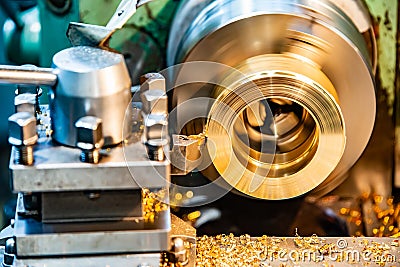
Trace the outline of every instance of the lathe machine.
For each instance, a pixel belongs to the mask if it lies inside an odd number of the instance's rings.
[[[259,199],[267,202],[301,198],[318,199],[342,184],[368,144],[375,124],[377,98],[374,76],[378,66],[375,32],[367,8],[359,1],[301,0],[189,0],[181,3],[172,22],[166,54],[167,69],[132,77],[123,55],[109,46],[110,39],[140,7],[152,1],[122,1],[107,26],[71,22],[67,34],[73,46],[58,52],[53,56],[51,69],[29,65],[0,67],[0,82],[15,85],[15,113],[9,117],[9,143],[13,146],[10,161],[11,187],[18,195],[15,219],[1,234],[7,238],[4,249],[3,266],[136,266],[140,267],[161,266],[224,266],[208,258],[196,258],[196,230],[188,222],[199,216],[194,213],[179,218],[170,211],[208,205],[233,192],[244,199]],[[372,242],[379,242],[381,251],[400,258],[395,240],[383,237]],[[398,211],[394,210],[386,224],[394,236],[399,230]],[[294,244],[302,248],[315,245],[313,239],[303,239],[296,233]],[[216,245],[225,246],[229,238],[218,236]],[[236,246],[255,241],[249,237],[241,237]],[[48,92],[48,104],[40,103],[41,95]],[[245,266],[262,266],[259,259]],[[348,248],[336,240],[336,249]],[[140,80],[140,85],[132,84],[132,80]],[[283,243],[274,239],[267,242]]]

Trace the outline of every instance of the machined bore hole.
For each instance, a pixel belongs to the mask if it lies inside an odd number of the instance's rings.
[[[242,155],[247,153],[248,157],[239,156],[241,163],[249,169],[257,169],[257,164],[270,164],[270,169],[266,177],[284,177],[296,173],[306,166],[315,155],[318,145],[319,132],[312,116],[306,109],[296,102],[283,98],[269,98],[250,104],[239,116],[235,123],[234,127],[233,148],[236,155]],[[272,118],[267,115],[272,113]],[[271,113],[267,112],[269,107]]]

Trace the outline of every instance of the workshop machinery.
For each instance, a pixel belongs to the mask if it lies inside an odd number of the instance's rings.
[[[193,0],[182,2],[172,23],[167,51],[167,68],[159,73],[149,73],[140,77],[140,85],[133,87],[131,81],[139,78],[130,76],[124,56],[109,47],[109,37],[126,22],[124,13],[131,16],[144,1],[123,1],[117,10],[113,26],[99,26],[71,22],[67,33],[73,47],[62,50],[53,56],[51,69],[31,66],[0,66],[1,83],[16,84],[15,113],[9,119],[9,143],[13,146],[10,161],[12,191],[18,193],[16,216],[10,227],[2,232],[7,238],[3,260],[3,266],[160,266],[195,266],[195,229],[170,213],[172,206],[190,207],[211,203],[231,191],[246,197],[268,200],[283,200],[308,195],[315,197],[324,195],[341,184],[366,147],[374,126],[376,111],[376,96],[374,78],[377,66],[377,51],[373,26],[366,8],[357,0],[348,5],[327,0],[251,0]],[[186,176],[183,184],[171,183],[171,175],[181,177],[191,173],[207,177],[210,181],[207,185],[191,186]],[[41,105],[39,100],[43,87],[48,88],[49,105]],[[392,239],[381,239],[382,246],[387,245],[392,254]],[[186,194],[186,202],[176,202],[178,194]]]

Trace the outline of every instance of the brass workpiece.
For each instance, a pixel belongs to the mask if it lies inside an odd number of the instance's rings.
[[[3,27],[6,62],[23,66],[0,66],[0,82],[15,92],[13,114],[8,119],[8,147],[5,152],[9,153],[10,195],[0,186],[0,203],[5,206],[0,218],[7,226],[0,230],[0,267],[88,267],[101,266],[124,267],[400,267],[400,171],[396,170],[400,157],[400,78],[399,43],[395,43],[400,22],[398,12],[400,1],[348,0],[58,0],[22,1],[12,10],[8,1],[0,1],[0,6],[7,15]]]
[[[214,1],[186,1],[178,11],[180,17],[172,26],[168,55],[168,65],[184,63],[174,74],[180,86],[171,95],[172,108],[177,108],[178,117],[186,115],[185,102],[199,96],[213,99],[207,114],[201,114],[208,118],[204,126],[207,139],[207,152],[212,162],[209,169],[203,169],[202,173],[212,180],[222,177],[231,187],[251,197],[275,200],[292,198],[310,193],[316,196],[321,196],[334,189],[345,180],[348,171],[362,154],[370,138],[376,114],[375,87],[373,77],[375,59],[361,33],[349,19],[329,1],[273,1],[267,6],[261,1],[218,0]],[[200,67],[195,71],[190,67],[200,62],[212,62],[215,66]],[[185,127],[184,135],[199,134],[197,127]],[[188,75],[199,81],[200,85],[185,83]]]
[[[344,119],[337,98],[337,93],[331,82],[318,68],[290,56],[278,55],[265,55],[249,59],[228,76],[214,92],[214,96],[217,100],[211,109],[207,126],[207,134],[209,153],[215,155],[213,163],[218,171],[233,187],[246,194],[257,198],[270,199],[284,199],[301,195],[313,189],[324,181],[339,163],[345,150],[346,138]],[[276,104],[276,110],[272,111],[266,110]],[[279,119],[283,116],[282,123]],[[273,120],[269,116],[274,116]]]
[[[302,237],[297,234],[291,238],[283,238],[263,236],[257,238],[253,238],[248,235],[236,236],[232,234],[227,235],[223,234],[214,237],[204,236],[198,238],[196,246],[197,257],[196,262],[196,267],[227,266],[261,267],[274,266],[388,266],[397,266],[399,258],[398,240],[391,239],[376,241],[369,238],[348,238],[344,239],[334,238],[324,238],[314,235],[310,237]]]

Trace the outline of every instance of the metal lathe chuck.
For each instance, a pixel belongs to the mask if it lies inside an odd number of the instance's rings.
[[[187,113],[187,109],[181,108],[186,101],[199,96],[205,96],[215,100],[201,116],[207,118],[195,123],[198,127],[188,127],[184,124],[177,126],[177,132],[182,130],[188,134],[198,134],[202,131],[207,137],[207,149],[212,161],[211,167],[202,171],[205,175],[214,178],[219,175],[234,188],[253,197],[265,199],[283,199],[295,197],[311,191],[318,194],[331,190],[344,180],[344,175],[357,160],[365,148],[372,132],[375,116],[375,90],[373,78],[376,54],[370,21],[365,20],[366,28],[360,27],[360,22],[349,17],[350,12],[327,0],[276,1],[217,0],[213,1],[188,1],[182,4],[173,23],[168,52],[168,64],[205,61],[218,63],[228,68],[216,68],[212,71],[198,70],[202,80],[209,80],[211,84],[185,84],[174,90],[172,99],[173,107],[177,108],[178,119]],[[174,74],[177,81],[188,73],[187,67],[184,63]],[[366,12],[360,5],[361,13]]]

